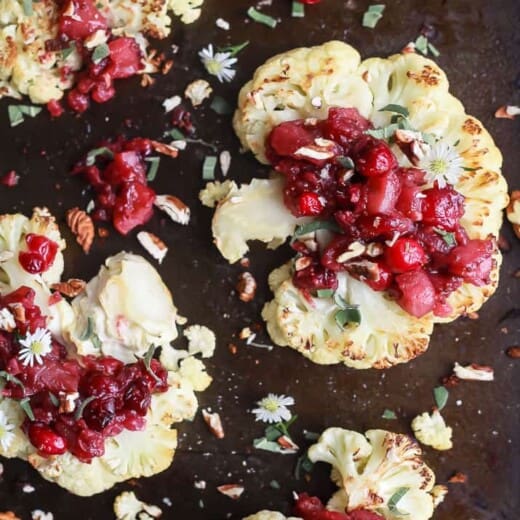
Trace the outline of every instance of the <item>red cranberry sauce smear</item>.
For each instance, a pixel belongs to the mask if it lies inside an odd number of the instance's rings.
[[[126,365],[112,357],[77,356],[70,359],[64,346],[53,339],[51,351],[42,357],[42,363],[25,364],[19,359],[20,341],[26,334],[45,327],[45,319],[34,304],[34,291],[26,287],[21,287],[15,291],[0,298],[0,309],[8,307],[16,317],[17,330],[10,333],[0,330],[0,369],[17,379],[8,380],[2,392],[4,396],[16,399],[27,398],[35,419],[27,417],[22,427],[31,442],[42,456],[58,455],[69,452],[85,463],[104,454],[105,438],[119,434],[123,430],[142,430],[146,424],[145,416],[150,407],[152,394],[164,392],[168,389],[167,372],[157,360],[152,359],[149,370],[142,361]],[[12,309],[18,305],[24,309],[24,313],[15,313]]]
[[[386,142],[365,133],[373,126],[353,108],[330,108],[327,120],[308,119],[282,123],[273,129],[266,141],[266,154],[275,169],[285,176],[284,199],[286,205],[295,216],[311,216],[321,220],[333,219],[339,230],[326,248],[319,252],[310,251],[301,240],[294,242],[292,246],[309,260],[301,263],[307,266],[295,272],[293,281],[306,295],[318,289],[335,289],[337,285],[336,273],[344,270],[377,291],[387,290],[408,313],[419,317],[431,312],[439,316],[449,316],[452,310],[446,299],[464,282],[480,286],[489,283],[493,264],[494,240],[469,239],[460,221],[464,213],[465,197],[451,186],[427,185],[424,170],[400,167],[394,154]]]
[[[146,174],[147,169],[145,158],[152,152],[152,145],[149,139],[137,138],[129,140],[119,138],[112,142],[105,142],[97,149],[99,153],[94,157],[91,151],[87,158],[75,166],[72,173],[81,173],[93,188],[96,194],[95,208],[92,214],[93,219],[99,221],[112,221],[114,226],[121,234],[125,235],[136,227],[145,223],[150,219],[153,213],[153,204],[156,194],[148,185]]]
[[[359,509],[349,512],[339,512],[327,510],[318,497],[312,497],[305,493],[301,493],[298,498],[294,507],[294,514],[300,517],[304,520],[384,520],[384,517],[369,510]]]
[[[133,38],[125,37],[116,37],[111,34],[105,17],[101,14],[93,0],[70,0],[65,2],[59,17],[58,41],[65,45],[74,42],[83,57],[84,65],[84,70],[78,74],[76,85],[67,95],[67,102],[70,108],[77,112],[84,112],[88,107],[91,99],[99,104],[105,102],[115,96],[114,80],[132,76],[140,72],[143,67],[141,50]],[[108,42],[93,48],[87,45],[89,38],[94,38],[96,31],[105,31],[109,36]],[[62,114],[59,104],[48,104],[49,110],[54,117]]]

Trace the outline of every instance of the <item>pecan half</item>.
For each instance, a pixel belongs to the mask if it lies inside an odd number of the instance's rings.
[[[51,285],[52,289],[57,291],[63,295],[72,298],[78,295],[84,290],[86,286],[86,282],[80,279],[72,278],[64,282],[55,283]]]
[[[227,484],[216,487],[218,491],[223,494],[234,500],[238,499],[244,491],[244,486],[235,484]]]
[[[76,207],[71,209],[67,212],[66,219],[68,225],[74,235],[76,235],[76,240],[86,254],[89,252],[93,242],[95,234],[94,224],[91,217],[84,211]]]
[[[176,158],[178,154],[178,149],[170,145],[153,140],[150,141],[153,149],[157,152],[171,157]]]
[[[252,301],[255,295],[257,286],[256,281],[252,274],[248,272],[244,272],[239,275],[239,279],[236,287],[238,294],[240,300],[244,302],[248,302]]]
[[[146,231],[142,231],[137,234],[137,238],[139,242],[150,255],[154,258],[161,264],[164,258],[168,251],[168,248],[164,242],[158,237],[152,233]]]
[[[154,202],[155,206],[166,213],[173,221],[182,225],[187,225],[190,220],[190,208],[177,197],[170,195],[157,195]]]
[[[204,420],[209,429],[213,434],[216,438],[220,439],[224,438],[225,434],[219,413],[211,413],[203,408],[202,415]]]

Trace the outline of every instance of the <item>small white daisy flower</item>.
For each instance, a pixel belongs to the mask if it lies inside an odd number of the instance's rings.
[[[15,435],[12,430],[14,430],[15,426],[9,423],[6,414],[0,409],[0,446],[4,452],[8,450],[12,443],[15,437]]]
[[[291,396],[279,395],[270,393],[265,397],[257,402],[259,408],[253,409],[252,413],[256,415],[256,420],[268,423],[277,423],[289,420],[292,416],[291,412],[288,410],[287,406],[294,405],[294,400]]]
[[[438,141],[426,148],[423,156],[420,159],[418,166],[426,172],[425,180],[432,184],[436,181],[440,189],[444,188],[448,183],[453,185],[458,182],[463,172],[464,161],[455,148],[442,141]]]
[[[51,350],[51,335],[49,331],[39,327],[33,334],[28,333],[24,339],[19,340],[19,342],[22,347],[19,352],[18,357],[26,367],[28,365],[32,367],[35,361],[39,364],[43,364],[43,357],[47,355]]]
[[[232,57],[232,52],[214,52],[213,45],[209,44],[207,48],[204,48],[198,53],[204,66],[209,73],[217,77],[220,82],[231,81],[237,72],[231,67],[237,62],[237,58]]]

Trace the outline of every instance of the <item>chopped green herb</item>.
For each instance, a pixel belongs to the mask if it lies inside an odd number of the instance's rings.
[[[268,451],[275,453],[287,453],[283,449],[277,442],[273,441],[269,441],[266,437],[261,437],[263,438],[254,439],[253,446],[257,449]]]
[[[295,478],[299,480],[302,476],[302,472],[309,473],[312,471],[314,465],[312,461],[308,457],[307,453],[305,453],[298,458],[295,468],[294,474]]]
[[[280,489],[280,485],[277,480],[272,480],[269,484],[272,489],[276,489],[276,490]]]
[[[19,401],[20,406],[25,413],[29,419],[31,421],[35,421],[35,417],[32,409],[30,403],[30,397],[26,397]]]
[[[387,126],[377,129],[370,130],[366,130],[365,133],[366,134],[379,139],[385,139],[387,140],[393,136],[396,130],[400,129],[401,127],[399,123],[393,123]]]
[[[436,57],[440,56],[441,53],[440,52],[432,43],[428,42],[428,49],[433,56]]]
[[[53,392],[48,392],[49,397],[52,403],[55,407],[59,407],[60,403],[58,399],[55,394],[51,393]]]
[[[444,241],[448,246],[453,246],[457,245],[455,234],[436,227],[432,228]]]
[[[97,64],[110,55],[110,50],[107,44],[103,42],[103,44],[98,45],[94,50],[91,57],[93,63]]]
[[[331,298],[334,294],[334,290],[330,289],[321,289],[316,291],[316,294],[318,298],[322,298],[326,299],[327,298]]]
[[[87,317],[87,323],[84,331],[80,337],[79,336],[79,340],[84,341],[88,340],[91,336],[94,331],[94,326],[93,321],[91,317]]]
[[[150,158],[145,158],[145,161],[149,162],[150,166],[147,173],[147,181],[151,181],[155,180],[158,170],[160,161],[160,157],[148,157]]]
[[[439,386],[439,387],[434,388],[433,392],[436,405],[439,411],[443,409],[447,403],[449,395],[449,393],[447,389],[443,386]]]
[[[353,307],[336,291],[333,296],[334,302],[340,309],[348,309]]]
[[[312,441],[316,441],[319,439],[320,435],[319,433],[313,432],[306,430],[304,430],[303,433],[304,438],[307,440]]]
[[[198,144],[205,146],[209,148],[214,152],[218,150],[216,146],[201,139],[196,139],[188,138],[181,132],[178,129],[174,128],[164,134],[170,136],[176,141],[183,141],[187,143]]]
[[[466,171],[476,171],[480,168],[463,167],[463,170]]]
[[[27,16],[32,16],[33,14],[33,4],[32,0],[22,0],[23,7],[24,13]]]
[[[366,12],[364,13],[362,23],[363,27],[371,28],[375,28],[377,24],[382,17],[385,9],[385,4],[375,4],[369,6]]]
[[[460,139],[457,139],[453,144],[453,145],[451,146],[456,147],[460,144]]]
[[[98,396],[90,396],[85,399],[82,402],[76,409],[74,417],[77,422],[82,416],[85,409],[89,403],[98,398],[96,397]]]
[[[278,23],[276,19],[270,16],[260,12],[253,7],[250,7],[247,12],[247,14],[250,18],[256,22],[263,24],[271,28],[275,28]]]
[[[177,128],[173,128],[173,129],[169,131],[169,135],[175,140],[184,140],[186,139],[184,134],[179,130]]]
[[[25,388],[24,385],[21,380],[20,380],[6,371],[0,371],[0,378],[4,378],[7,382],[11,382],[19,386],[23,389]]]
[[[394,411],[393,411],[389,409],[385,409],[382,415],[383,420],[384,419],[391,420],[396,420],[397,418],[397,416]]]
[[[249,45],[250,41],[246,41],[242,43],[234,46],[229,46],[222,48],[217,49],[218,52],[223,52],[230,53],[232,57],[233,56],[237,55],[242,50]]]
[[[24,116],[26,115],[33,118],[41,112],[42,108],[40,107],[29,105],[8,105],[8,115],[11,127],[14,127],[24,122]]]
[[[156,348],[154,345],[151,345],[148,350],[144,357],[142,359],[146,369],[149,374],[158,382],[160,382],[159,378],[152,369],[151,366],[151,361],[153,358]]]
[[[339,227],[335,222],[329,221],[323,221],[317,220],[312,222],[298,226],[295,230],[294,236],[297,237],[305,235],[314,232],[318,230],[324,229],[336,232],[340,232],[341,231]]]
[[[215,169],[217,162],[217,156],[206,156],[203,163],[202,174],[202,178],[205,180],[211,180],[215,179]]]
[[[210,108],[215,112],[220,115],[228,115],[232,113],[233,109],[229,103],[223,98],[219,96],[215,96],[210,104]]]
[[[424,55],[427,55],[428,51],[428,40],[424,35],[420,35],[414,42],[415,50],[418,51]]]
[[[354,169],[355,166],[353,161],[350,157],[346,156],[337,156],[336,158],[336,162],[346,169]]]
[[[379,110],[380,112],[384,112],[385,111],[390,112],[401,115],[401,116],[405,118],[409,117],[409,111],[406,107],[396,104],[389,104]]]
[[[396,515],[407,515],[407,513],[401,513],[397,507],[398,502],[400,501],[409,490],[409,488],[405,487],[400,487],[390,498],[388,504],[388,508],[390,512]]]
[[[361,314],[358,308],[353,306],[353,307],[347,309],[343,309],[336,312],[334,318],[336,322],[341,329],[344,329],[347,324],[352,323],[361,324]]]
[[[293,0],[292,5],[292,7],[291,16],[295,18],[303,18],[305,15],[305,6],[300,1],[294,0]]]
[[[91,341],[93,345],[97,350],[101,350],[102,346],[102,343],[98,335],[93,333],[90,338]]]
[[[61,50],[61,57],[64,61],[73,53],[76,48],[76,46],[74,42],[71,42],[69,46]]]
[[[95,162],[98,156],[103,157],[107,159],[112,159],[114,155],[110,149],[106,147],[101,147],[92,150],[87,153],[85,163],[88,166],[92,166]]]

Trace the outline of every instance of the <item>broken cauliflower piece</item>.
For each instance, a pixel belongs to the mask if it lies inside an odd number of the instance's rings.
[[[415,436],[422,444],[432,447],[437,450],[448,450],[453,447],[452,440],[452,428],[447,426],[442,416],[436,408],[431,414],[424,412],[413,419],[411,426]]]
[[[280,346],[290,346],[318,364],[328,364],[341,363],[356,368],[386,368],[396,364],[407,362],[422,353],[427,349],[433,326],[432,317],[415,318],[402,309],[398,304],[373,291],[369,286],[343,272],[338,273],[338,288],[336,292],[349,304],[358,306],[361,317],[361,323],[348,325],[343,328],[337,324],[335,317],[339,309],[333,298],[305,298],[293,284],[290,263],[272,272],[269,279],[275,298],[266,304],[261,315],[267,323],[267,329],[273,341]]]
[[[159,507],[140,501],[132,491],[122,493],[116,497],[113,506],[114,512],[116,516],[116,520],[140,520],[144,518],[158,518],[162,515],[162,511]]]
[[[223,182],[220,181],[208,182],[203,190],[199,191],[199,198],[202,204],[213,209],[217,204],[219,202],[227,196],[229,192],[238,189],[236,183],[230,180],[227,180]]]
[[[205,0],[168,0],[168,9],[171,9],[175,15],[179,17],[183,23],[188,24],[195,22],[200,16],[201,12],[201,7],[204,1]]]
[[[308,455],[312,462],[327,462],[333,466],[331,477],[341,489],[332,498],[327,507],[336,511],[349,512],[360,508],[374,511],[392,520],[400,517],[389,504],[391,498],[402,488],[407,488],[407,493],[397,502],[401,515],[412,515],[414,520],[427,520],[432,517],[434,509],[434,498],[432,494],[435,478],[433,471],[423,462],[421,450],[415,442],[407,436],[382,430],[368,430],[365,435],[340,428],[329,428],[323,432],[317,443],[309,448]]]
[[[194,107],[200,106],[204,100],[208,98],[212,94],[213,90],[210,85],[206,80],[200,79],[194,81],[187,86],[185,90],[184,94],[191,102]]]
[[[101,345],[101,352],[106,355],[111,355],[124,362],[133,362],[136,356],[143,356],[152,344],[156,346],[166,346],[177,337],[176,320],[177,310],[173,303],[170,292],[153,266],[140,256],[123,252],[107,259],[99,274],[88,283],[84,292],[73,300],[72,307],[77,316],[77,321],[67,331],[70,340],[76,347],[80,354],[99,354],[99,349],[94,338],[98,338]]]
[[[206,368],[203,362],[193,357],[188,357],[180,362],[180,366],[179,373],[182,378],[189,382],[194,390],[199,392],[204,390],[212,383],[212,377],[206,372]]]
[[[190,355],[195,355],[200,353],[203,358],[208,358],[213,356],[216,345],[216,337],[213,331],[207,327],[199,325],[191,325],[184,330],[184,335],[188,340],[188,351]]]
[[[283,179],[279,177],[271,179],[253,179],[250,184],[245,184],[238,188],[234,183],[230,184],[230,189],[226,196],[219,202],[212,221],[212,229],[215,244],[221,253],[230,263],[234,263],[244,256],[249,249],[247,242],[251,240],[259,240],[266,243],[277,241],[283,242],[294,233],[296,226],[308,222],[308,218],[295,218],[283,203]]]
[[[267,510],[263,510],[255,514],[243,518],[243,520],[302,520],[298,517],[287,517],[281,513]]]

